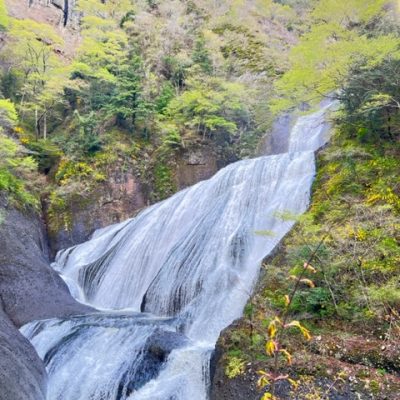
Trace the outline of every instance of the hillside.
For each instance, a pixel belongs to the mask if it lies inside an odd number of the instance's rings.
[[[259,140],[270,125],[273,118],[268,106],[273,83],[287,68],[288,49],[296,42],[308,10],[306,3],[298,2],[288,5],[266,2],[132,2],[128,1],[100,3],[94,1],[70,2],[68,18],[65,22],[58,3],[12,1],[1,7],[8,7],[10,16],[3,18],[3,65],[2,92],[7,102],[3,104],[17,113],[8,122],[8,132],[32,152],[32,157],[46,178],[47,185],[41,187],[36,196],[43,198],[53,251],[86,239],[95,228],[125,219],[144,206],[169,196],[177,190],[209,177],[227,163],[255,154]]]

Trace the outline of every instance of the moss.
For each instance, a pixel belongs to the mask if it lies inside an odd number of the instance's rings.
[[[55,233],[62,230],[70,231],[72,227],[72,214],[69,206],[67,201],[64,197],[60,196],[57,191],[52,191],[49,196],[48,219],[48,226],[50,233]]]
[[[154,191],[153,195],[156,200],[162,200],[166,198],[172,194],[177,190],[175,181],[174,180],[174,175],[172,167],[166,163],[162,161],[158,161],[154,167]]]
[[[232,357],[228,357],[225,368],[225,373],[228,378],[232,379],[238,376],[243,374],[245,371],[245,361],[240,358],[235,356],[230,356]]]

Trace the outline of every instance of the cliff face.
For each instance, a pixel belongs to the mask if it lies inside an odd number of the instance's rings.
[[[106,182],[98,184],[87,197],[80,197],[76,196],[69,201],[67,205],[69,222],[67,226],[60,223],[52,224],[49,220],[49,242],[52,255],[61,249],[67,248],[87,240],[93,232],[97,229],[122,221],[131,217],[139,210],[145,206],[147,202],[147,192],[146,185],[142,183],[131,168],[126,171],[122,171],[118,168],[111,173]],[[48,213],[45,213],[48,219]]]
[[[202,180],[208,179],[214,175],[219,170],[231,162],[237,161],[237,158],[218,147],[214,148],[211,143],[197,143],[196,146],[192,146],[181,153],[176,160],[176,171],[175,175],[176,185],[179,190],[195,184]]]
[[[78,29],[80,17],[81,17],[80,13],[76,10],[76,0],[17,0],[19,1],[6,0],[7,8],[10,15],[16,18],[30,18],[43,23],[47,23],[53,26],[63,27],[67,27],[74,30]]]

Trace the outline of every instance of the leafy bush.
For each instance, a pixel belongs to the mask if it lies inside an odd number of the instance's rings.
[[[17,205],[26,206],[39,207],[39,202],[38,195],[35,191],[35,182],[37,178],[36,172],[37,168],[37,164],[31,156],[24,155],[22,147],[13,140],[0,133],[0,190],[5,192],[11,199],[15,201]]]
[[[245,363],[242,359],[238,357],[233,356],[228,358],[225,369],[225,373],[228,378],[232,379],[244,373],[245,369]]]

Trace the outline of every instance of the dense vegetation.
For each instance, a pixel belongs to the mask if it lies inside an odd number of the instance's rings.
[[[77,6],[81,16],[78,48],[74,49],[75,33],[63,30],[64,40],[58,28],[33,20],[8,17],[2,0],[0,4],[1,28],[5,33],[6,40],[1,52],[3,66],[0,89],[3,97],[13,104],[18,115],[15,128],[7,131],[33,153],[41,172],[47,174],[51,185],[48,189],[51,213],[60,215],[74,198],[89,196],[109,174],[109,170],[120,164],[132,164],[151,188],[150,201],[162,199],[176,190],[174,175],[176,154],[202,141],[217,149],[221,159],[237,159],[253,154],[260,138],[273,118],[268,105],[274,80],[287,69],[288,50],[304,27],[299,21],[307,16],[309,2],[237,1],[216,2],[210,1],[109,1],[83,0]]]
[[[317,101],[326,93],[340,101],[340,109],[333,116],[334,133],[330,146],[319,153],[318,171],[310,210],[304,216],[281,215],[297,221],[296,228],[285,240],[278,255],[267,260],[264,266],[267,271],[257,292],[249,304],[242,324],[224,339],[227,353],[226,372],[232,378],[245,372],[245,363],[262,361],[264,370],[269,365],[264,348],[266,329],[278,314],[286,313],[287,295],[293,291],[293,279],[303,273],[303,265],[316,250],[312,268],[308,269],[290,305],[290,318],[299,319],[320,339],[319,343],[303,347],[297,338],[289,335],[285,342],[293,354],[300,354],[298,363],[291,369],[285,366],[280,374],[291,371],[301,384],[299,388],[292,385],[292,396],[299,398],[328,398],[340,386],[345,387],[355,375],[359,395],[374,398],[395,398],[399,387],[389,373],[400,370],[395,355],[385,354],[386,346],[397,346],[400,334],[400,246],[400,186],[398,176],[400,168],[400,108],[398,20],[394,9],[386,2],[342,2],[321,1],[311,14],[312,26],[290,53],[292,66],[276,84],[279,97],[273,107],[280,109],[301,99]],[[353,346],[341,348],[342,338],[346,338]],[[322,359],[313,354],[331,354],[336,357]],[[353,365],[358,363],[371,367],[360,371]],[[338,366],[337,359],[345,362]],[[308,360],[306,366],[300,360]],[[317,362],[318,368],[311,367]]]

